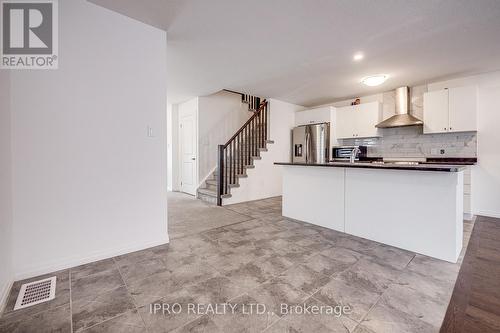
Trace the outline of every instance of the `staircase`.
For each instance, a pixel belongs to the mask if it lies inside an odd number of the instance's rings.
[[[255,167],[253,161],[261,159],[260,153],[267,150],[267,144],[274,143],[267,139],[268,102],[257,97],[245,94],[241,94],[242,98],[242,102],[248,104],[249,110],[254,112],[248,121],[223,145],[219,145],[218,158],[218,165],[214,172],[207,178],[205,182],[197,191],[197,197],[202,200],[212,204],[222,205],[223,199],[231,197],[231,189],[239,186],[239,179],[248,177],[246,170]]]

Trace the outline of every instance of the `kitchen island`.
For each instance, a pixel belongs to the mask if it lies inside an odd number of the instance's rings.
[[[462,249],[463,221],[463,174],[464,166],[456,165],[426,164],[409,165],[366,163],[342,163],[336,162],[322,164],[274,163],[283,167],[283,216],[303,221],[433,257],[451,262],[456,262]]]

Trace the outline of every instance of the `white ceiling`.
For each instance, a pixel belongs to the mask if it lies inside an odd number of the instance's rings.
[[[398,86],[418,84],[439,79],[500,69],[500,0],[239,0],[90,0],[95,3],[168,31],[168,85],[169,102],[176,103],[194,96],[210,94],[224,88],[275,98],[307,106],[317,105],[346,97],[375,93],[392,89]],[[389,74],[390,78],[382,86],[369,88],[359,83],[362,77],[379,73]],[[366,58],[359,63],[352,61],[353,53],[362,51]]]

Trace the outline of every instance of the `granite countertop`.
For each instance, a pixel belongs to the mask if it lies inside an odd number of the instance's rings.
[[[303,163],[279,162],[273,163],[276,165],[297,166],[320,167],[340,167],[359,168],[382,169],[404,170],[423,171],[457,172],[465,170],[467,166],[472,163],[464,164],[443,164],[436,162],[431,162],[429,163],[425,162],[413,165],[409,164],[379,163],[373,163],[369,161],[358,161],[353,163],[345,162],[334,162],[313,164]]]

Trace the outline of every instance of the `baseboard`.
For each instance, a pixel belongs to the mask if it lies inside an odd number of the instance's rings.
[[[15,281],[33,277],[81,265],[100,260],[106,259],[125,254],[146,249],[152,247],[162,245],[169,243],[169,236],[167,235],[162,239],[146,242],[135,243],[134,245],[121,248],[110,249],[100,252],[95,253],[89,256],[76,258],[77,257],[67,258],[54,262],[40,265],[34,267],[25,269],[15,272],[14,277]]]
[[[6,283],[0,291],[0,316],[2,315],[6,305],[7,305],[7,303],[8,297],[14,281],[12,279]]]
[[[487,217],[500,218],[500,212],[486,211],[476,211],[475,210],[474,215],[487,216]]]

